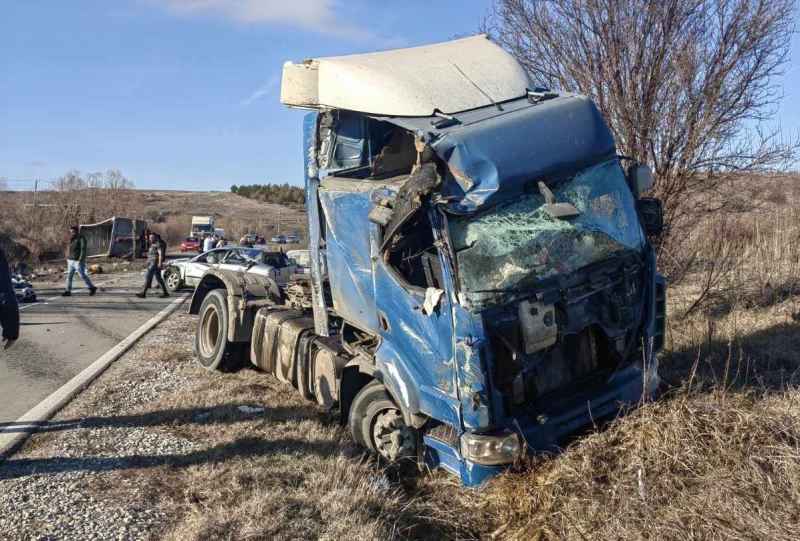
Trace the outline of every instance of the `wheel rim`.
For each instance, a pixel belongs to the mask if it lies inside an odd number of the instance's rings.
[[[215,306],[211,305],[206,311],[203,316],[203,320],[200,344],[202,355],[207,358],[213,356],[220,338],[220,319],[219,314]]]
[[[167,279],[167,286],[171,289],[177,289],[178,284],[179,280],[178,275],[174,272],[172,272],[168,274]]]
[[[404,421],[401,412],[397,409],[387,409],[381,411],[376,415],[372,433],[373,442],[376,450],[382,458],[390,462],[394,462],[402,458],[415,456],[416,441],[414,437],[413,429],[407,426]]]

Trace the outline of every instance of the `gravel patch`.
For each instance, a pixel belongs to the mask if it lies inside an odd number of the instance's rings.
[[[149,499],[148,491],[137,485],[135,475],[129,475],[135,468],[160,468],[172,458],[183,457],[202,450],[202,445],[187,438],[170,433],[165,429],[173,420],[147,412],[145,406],[162,393],[173,392],[191,385],[196,378],[186,366],[194,362],[191,350],[195,319],[185,314],[173,314],[142,339],[87,389],[29,439],[22,449],[0,465],[0,539],[54,540],[59,539],[109,539],[128,540],[153,538],[164,522],[166,513]]]

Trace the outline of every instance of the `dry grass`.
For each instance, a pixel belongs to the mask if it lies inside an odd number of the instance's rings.
[[[524,475],[507,474],[492,485],[488,498],[503,539],[650,539],[791,540],[800,538],[800,392],[791,389],[770,397],[756,392],[717,392],[705,394],[681,392],[670,400],[652,404],[613,424],[607,431],[588,437],[556,459],[542,460]]]
[[[118,412],[136,419],[141,423],[200,444],[200,450],[165,460],[163,465],[148,464],[111,473],[108,492],[102,491],[101,498],[111,498],[118,487],[134,485],[139,488],[140,505],[155,505],[167,511],[172,518],[158,537],[171,540],[231,539],[324,539],[473,538],[490,527],[488,520],[477,518],[465,520],[460,514],[468,505],[478,505],[469,492],[444,473],[422,478],[413,471],[402,471],[405,485],[399,482],[400,472],[383,470],[352,443],[335,414],[325,414],[285,385],[253,369],[230,374],[211,374],[194,365],[187,366],[193,384],[178,391],[166,393],[130,412]],[[153,356],[153,364],[185,362],[186,350],[172,348]],[[236,408],[243,404],[267,408],[263,414],[244,414]],[[454,498],[441,499],[449,492]],[[196,420],[203,413],[209,417]]]

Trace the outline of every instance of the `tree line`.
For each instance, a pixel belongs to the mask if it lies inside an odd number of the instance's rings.
[[[303,188],[286,183],[282,184],[278,184],[266,183],[268,184],[234,185],[231,186],[231,192],[238,195],[264,202],[282,204],[292,203],[301,204],[305,204],[305,192]]]

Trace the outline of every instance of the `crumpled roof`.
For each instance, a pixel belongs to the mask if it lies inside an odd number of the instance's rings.
[[[598,109],[588,97],[578,94],[564,93],[534,104],[523,98],[454,115],[456,120],[439,129],[435,125],[444,119],[433,116],[411,118],[379,116],[375,117],[401,126],[412,131],[448,164],[450,173],[442,185],[442,196],[453,198],[449,209],[455,212],[471,212],[532,190],[537,191],[537,181],[552,175],[578,171],[614,155],[616,151],[613,135]]]

